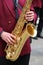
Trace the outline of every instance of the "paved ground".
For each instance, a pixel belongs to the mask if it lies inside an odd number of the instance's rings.
[[[31,48],[32,48],[31,56],[30,61],[30,65],[43,65],[43,39],[38,38],[38,40],[32,40]]]

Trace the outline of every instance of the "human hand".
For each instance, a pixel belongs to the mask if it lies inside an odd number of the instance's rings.
[[[34,12],[32,11],[27,10],[25,15],[25,19],[28,21],[30,21],[34,20]]]
[[[3,31],[1,35],[1,37],[6,43],[10,44],[14,44],[16,41],[16,36],[13,35],[7,32],[5,32]]]

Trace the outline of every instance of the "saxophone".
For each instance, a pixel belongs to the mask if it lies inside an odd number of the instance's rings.
[[[32,2],[32,0],[26,0],[26,2],[23,8],[22,12],[20,16],[14,29],[12,32],[12,34],[16,36],[17,38],[17,42],[13,44],[15,45],[11,45],[9,44],[10,45],[7,44],[5,48],[6,55],[6,59],[13,61],[17,60],[19,56],[24,45],[27,39],[31,36],[32,37],[36,36],[37,32],[35,29],[35,27],[32,23],[28,23],[27,22],[24,17],[26,12],[26,10],[30,10],[30,6]],[[24,30],[23,30],[25,23],[27,23],[25,28]]]

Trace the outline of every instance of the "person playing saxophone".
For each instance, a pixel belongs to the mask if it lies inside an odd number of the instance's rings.
[[[16,36],[15,36],[11,34],[12,30],[14,29],[15,25],[16,25],[17,21],[16,21],[15,6],[14,6],[14,3],[13,0],[0,0],[0,65],[4,64],[3,65],[7,65],[8,63],[9,65],[28,65],[29,64],[29,60],[30,60],[31,47],[30,47],[30,38],[28,38],[21,52],[20,57],[16,61],[10,61],[5,58],[5,52],[4,51],[6,44],[8,44],[9,43],[10,45],[13,45],[15,41],[16,42]],[[34,22],[36,20],[36,16],[37,16],[36,13],[33,10],[31,10],[30,11],[28,10],[26,11],[25,18],[27,20],[27,22],[32,22],[33,21]],[[18,3],[20,4],[21,7],[23,7],[25,3],[26,0],[18,0],[19,1]],[[18,6],[18,13],[20,15],[22,11]],[[32,8],[31,8],[32,9]],[[33,20],[34,20],[34,21]]]

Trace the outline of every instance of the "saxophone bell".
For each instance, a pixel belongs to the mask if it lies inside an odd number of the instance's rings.
[[[26,27],[27,30],[30,37],[35,37],[37,34],[37,30],[35,29],[35,25],[31,23],[28,23]]]

